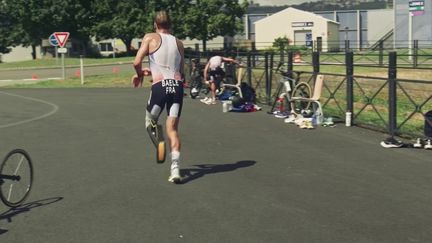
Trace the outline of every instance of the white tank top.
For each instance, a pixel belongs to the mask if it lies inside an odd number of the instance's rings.
[[[159,48],[151,54],[149,56],[149,66],[151,71],[154,84],[163,80],[170,79],[181,80],[180,66],[181,60],[181,55],[178,49],[176,38],[172,35],[169,34],[159,33],[161,40],[161,44]]]
[[[214,56],[210,58],[209,62],[209,66],[211,70],[215,70],[216,68],[221,67],[222,63],[222,57],[220,56]]]

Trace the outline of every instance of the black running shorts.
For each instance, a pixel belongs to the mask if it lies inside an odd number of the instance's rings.
[[[147,107],[148,112],[155,117],[159,117],[166,104],[167,115],[170,117],[180,117],[182,108],[184,92],[183,82],[181,80],[167,79],[156,83],[151,86],[151,92]]]
[[[225,75],[225,73],[222,68],[219,67],[214,70],[210,70],[209,73],[210,80],[211,82],[215,81],[220,82],[223,78]],[[219,76],[219,79],[216,78]]]

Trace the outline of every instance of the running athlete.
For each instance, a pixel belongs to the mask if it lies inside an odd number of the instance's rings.
[[[205,67],[204,72],[204,80],[208,81],[210,86],[211,96],[210,98],[207,97],[201,101],[207,104],[216,104],[216,87],[220,85],[218,82],[222,79],[217,79],[217,75],[218,76],[222,78],[224,77],[225,73],[222,68],[223,61],[224,62],[229,62],[233,63],[240,64],[237,60],[230,58],[219,56],[214,56],[209,59],[209,60]],[[210,77],[208,80],[208,76]]]
[[[153,79],[150,96],[147,105],[145,122],[147,128],[156,122],[165,106],[167,110],[166,128],[166,132],[170,142],[172,163],[170,172],[169,181],[175,183],[179,183],[181,179],[179,170],[180,158],[180,150],[181,146],[178,131],[179,119],[181,114],[183,101],[183,83],[182,79],[184,72],[184,48],[182,42],[170,34],[171,24],[170,18],[166,11],[161,11],[156,13],[154,24],[155,32],[146,34],[143,38],[141,46],[137,53],[133,64],[137,74],[133,79],[133,83],[142,83],[144,74],[149,70],[142,70],[142,61],[145,56],[149,56],[149,66],[150,70],[149,74]]]

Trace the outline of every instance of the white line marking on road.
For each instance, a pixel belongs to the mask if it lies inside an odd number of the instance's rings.
[[[0,128],[5,128],[19,125],[42,119],[52,115],[58,111],[59,109],[59,107],[55,104],[42,100],[35,98],[27,97],[15,94],[8,93],[6,92],[0,91],[1,94],[3,94],[11,96],[29,100],[41,103],[46,104],[52,107],[53,108],[50,112],[43,114],[43,115],[28,119],[16,122],[3,125],[0,125]]]
[[[0,80],[0,82],[10,82],[14,80],[12,80]]]

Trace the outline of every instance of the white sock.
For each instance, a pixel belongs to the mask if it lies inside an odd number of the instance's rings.
[[[180,152],[178,151],[172,151],[171,154],[171,161],[172,159],[171,169],[175,167],[178,167],[180,162]]]

